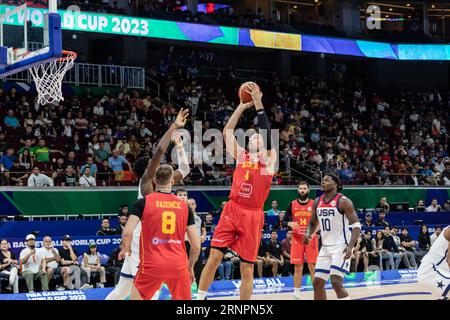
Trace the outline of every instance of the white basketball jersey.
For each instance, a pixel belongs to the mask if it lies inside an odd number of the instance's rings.
[[[133,232],[133,238],[131,244],[131,248],[133,256],[134,254],[139,254],[139,249],[140,236],[142,227],[142,223],[140,221],[136,226]],[[141,193],[141,180],[139,183],[138,195],[138,199],[142,199],[143,197]]]
[[[338,206],[339,199],[344,196],[338,192],[335,197],[330,202],[324,202],[325,195],[323,195],[319,198],[316,209],[317,218],[318,218],[320,226],[320,235],[322,246],[326,246],[347,245],[351,238],[351,234],[347,217],[339,211]]]
[[[445,238],[444,234],[445,230],[449,229],[450,226],[447,226],[442,232],[431,247],[429,251],[422,260],[422,262],[426,262],[440,267],[448,270],[450,269],[446,261],[448,254],[449,241]]]

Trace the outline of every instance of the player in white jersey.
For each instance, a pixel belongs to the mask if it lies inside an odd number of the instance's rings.
[[[326,282],[331,277],[331,283],[339,300],[349,300],[349,295],[343,284],[343,275],[349,272],[351,257],[354,246],[360,234],[361,229],[361,225],[351,200],[339,193],[341,187],[339,178],[333,174],[326,174],[322,180],[321,188],[324,194],[315,200],[313,207],[313,213],[307,228],[303,243],[308,244],[312,235],[316,229],[316,225],[320,224],[320,237],[322,245],[316,262],[315,277],[313,281],[314,295],[314,300],[326,300],[327,298],[325,287]]]
[[[418,278],[419,282],[425,284],[432,292],[432,293],[436,298],[444,300],[449,300],[450,296],[450,257],[449,253],[450,249],[450,226],[447,226],[441,233],[431,247],[428,253],[423,258],[420,266],[418,270]]]
[[[161,161],[162,157],[166,152],[172,137],[176,130],[185,126],[189,111],[181,109],[175,121],[161,139],[151,160],[147,157],[137,159],[133,165],[133,171],[136,177],[140,178],[138,194],[138,199],[153,192],[154,188],[153,183],[154,174]],[[139,222],[136,226],[133,232],[133,236],[131,244],[131,254],[125,258],[120,274],[120,279],[114,290],[106,297],[106,300],[123,300],[130,296],[134,281],[134,278],[137,273],[139,264],[139,245],[141,230],[141,223]],[[188,159],[179,135],[174,142],[176,146],[179,169],[174,172],[174,180],[176,184],[189,174],[190,170]],[[160,292],[156,292],[153,299],[158,299]]]

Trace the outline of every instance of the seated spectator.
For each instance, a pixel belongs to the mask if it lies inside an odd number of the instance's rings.
[[[22,153],[19,153],[19,163],[20,167],[24,172],[32,169],[34,165],[34,160],[30,153],[30,150],[26,148],[24,148]]]
[[[269,216],[278,216],[280,212],[280,210],[278,210],[278,202],[275,200],[273,200],[271,204],[271,209],[266,212],[268,213],[265,213]]]
[[[213,218],[212,214],[207,214],[205,217],[205,221],[204,223],[207,233],[213,233],[215,228],[215,226],[213,222]]]
[[[77,176],[76,175],[72,166],[73,165],[68,165],[66,168],[66,172],[62,180],[61,185],[62,186],[68,186],[73,187],[78,186]]]
[[[382,231],[377,231],[375,238],[375,251],[380,257],[380,266],[383,267],[383,261],[387,260],[386,263],[386,269],[393,269],[394,267],[394,260],[392,254],[387,250],[383,248],[383,244],[384,240],[383,233]]]
[[[446,202],[444,204],[444,211],[446,212],[450,212],[450,200],[446,200]]]
[[[426,206],[425,208],[424,200],[419,200],[417,206],[415,207],[415,211],[418,212],[422,212],[426,211]]]
[[[89,245],[89,249],[83,256],[82,269],[86,271],[87,275],[88,282],[90,282],[91,274],[93,272],[98,272],[100,275],[100,282],[97,287],[102,288],[106,282],[106,278],[105,269],[100,263],[100,255],[97,251],[97,245],[92,241]]]
[[[13,163],[13,167],[9,170],[11,171],[5,173],[5,177],[9,177],[9,185],[16,186],[23,186],[26,184],[24,183],[29,176],[29,175],[22,170],[18,161],[17,160]]]
[[[19,121],[14,115],[14,110],[10,109],[9,111],[8,109],[7,115],[4,119],[4,121],[5,127],[15,129],[19,127],[20,127],[20,125]]]
[[[6,288],[14,293],[19,293],[19,279],[18,275],[19,269],[19,263],[14,252],[9,251],[10,245],[6,239],[2,239],[0,242],[0,274],[5,274],[9,276],[8,287]]]
[[[378,220],[375,225],[383,227],[388,226],[390,225],[388,221],[385,220],[386,211],[385,213],[384,209],[381,209]]]
[[[81,174],[85,174],[84,173],[85,168],[89,167],[90,169],[90,175],[95,178],[96,178],[97,173],[98,169],[96,163],[95,165],[93,157],[88,157],[87,159],[87,163],[82,166],[81,165],[80,172]]]
[[[86,167],[84,170],[84,174],[79,178],[79,185],[85,187],[92,187],[96,186],[96,181],[94,177],[92,176],[91,175],[91,169],[90,167]]]
[[[50,159],[50,153],[60,153],[61,155],[65,155],[62,151],[54,149],[50,149],[46,147],[46,143],[44,139],[39,139],[38,146],[32,148],[30,151],[34,156],[35,161],[45,163],[49,163]]]
[[[123,152],[125,155],[129,153],[130,151],[130,145],[126,142],[126,138],[118,138],[118,141],[113,152],[114,155],[114,151],[119,151],[121,146],[124,146]]]
[[[290,261],[291,257],[291,253],[292,237],[293,237],[292,233],[292,229],[289,228],[286,233],[286,238],[281,241],[281,248],[285,264],[285,271],[282,276],[287,276],[290,274],[294,274],[293,265],[291,265]]]
[[[99,143],[99,147],[98,149],[94,151],[94,156],[96,160],[96,162],[101,162],[107,160],[108,160],[109,154],[108,150],[106,150],[104,141],[100,141]]]
[[[233,263],[232,259],[239,259],[237,255],[231,250],[227,249],[220,264],[218,268],[219,280],[229,280],[232,278],[233,272]]]
[[[116,229],[116,233],[117,235],[121,235],[122,234],[128,219],[128,217],[127,213],[121,213],[119,216],[119,223],[117,228]]]
[[[104,219],[102,220],[101,229],[97,231],[96,235],[99,236],[103,236],[114,235],[118,232],[114,229],[110,228],[110,224],[109,219]]]
[[[101,181],[104,186],[106,183],[106,182],[111,180],[113,172],[111,168],[110,168],[107,160],[103,160],[101,167],[100,165],[98,169],[98,174],[97,181]]]
[[[372,232],[370,231],[366,231],[359,245],[360,246],[361,254],[363,260],[364,268],[364,272],[368,272],[368,269],[369,265],[378,264],[377,262],[379,258],[379,256],[375,249],[376,248],[374,239],[372,239]]]
[[[414,254],[412,252],[408,251],[402,246],[400,237],[398,235],[399,230],[396,226],[391,229],[391,236],[392,236],[399,251],[399,252],[402,256],[402,260],[406,268],[417,268],[417,265]]]
[[[442,209],[440,205],[438,204],[437,199],[432,199],[430,206],[426,207],[426,212],[438,212],[442,211]]]
[[[113,250],[106,264],[106,269],[109,273],[113,273],[114,275],[114,281],[117,286],[118,281],[119,282],[121,271],[123,264],[124,260],[119,260],[118,256],[121,250],[122,250],[122,246],[120,245],[119,247]]]
[[[429,232],[428,233],[428,228],[426,225],[422,225],[418,238],[418,249],[415,253],[416,258],[419,265],[422,259],[428,252],[431,246],[431,242]]]
[[[435,229],[435,231],[430,237],[431,246],[433,245],[436,240],[442,232],[442,228],[441,226],[437,226]]]
[[[66,167],[71,165],[75,173],[78,173],[80,168],[78,160],[76,159],[76,155],[74,151],[70,151],[66,160],[65,161]]]
[[[45,236],[43,239],[43,246],[40,250],[45,259],[46,263],[46,269],[45,271],[49,280],[50,281],[55,273],[59,266],[59,261],[62,259],[59,255],[58,249],[54,248],[54,246],[52,242],[52,238],[49,236]]]
[[[390,208],[389,204],[387,202],[386,197],[383,197],[379,200],[381,201],[377,204],[376,209],[380,209],[380,212],[383,208],[386,213],[389,212],[389,208]]]
[[[269,259],[271,260],[272,266],[272,274],[275,278],[278,274],[278,270],[280,269],[281,270],[284,266],[284,259],[281,251],[281,245],[278,241],[278,234],[276,230],[272,230],[271,234],[271,238],[267,245],[269,254]]]
[[[57,176],[57,172],[53,174],[52,178],[40,173],[40,169],[38,167],[34,167],[30,176],[27,183],[28,187],[45,187],[54,186],[54,180]]]
[[[13,166],[13,162],[17,160],[17,158],[14,154],[14,149],[12,148],[7,149],[7,150],[6,154],[1,157],[0,160],[0,166],[3,165],[3,166],[6,170],[10,170]]]
[[[401,232],[402,232],[401,236],[400,237],[401,243],[405,250],[414,254],[416,264],[418,264],[418,257],[419,257],[416,253],[416,247],[418,244],[418,242],[413,240],[412,239],[409,235],[409,231],[407,227],[403,227]]]
[[[392,268],[390,269],[398,269],[401,262],[403,256],[400,252],[399,249],[396,244],[394,239],[391,234],[391,228],[387,225],[384,229],[383,250],[386,254],[390,254],[394,260],[394,265],[390,264]]]
[[[363,226],[366,227],[374,227],[374,224],[372,220],[372,213],[368,212],[365,216],[365,220]]]
[[[34,280],[37,279],[41,282],[42,287],[42,291],[47,291],[49,290],[48,286],[49,280],[45,271],[46,269],[46,259],[40,251],[36,249],[35,244],[35,236],[32,234],[28,234],[26,237],[26,247],[20,252],[20,256],[21,274],[25,279],[29,293],[34,293]]]
[[[347,162],[344,162],[342,166],[342,169],[338,170],[339,177],[343,183],[351,183],[356,177],[355,172],[350,168],[349,167]]]
[[[270,259],[268,248],[268,247],[265,241],[264,242],[264,237],[261,237],[261,239],[256,259],[255,264],[257,267],[257,274],[259,278],[263,278],[263,268],[266,267],[271,267],[273,271],[274,268],[278,268],[278,263]]]
[[[5,139],[5,133],[1,132],[0,133],[0,156],[3,156],[8,148],[9,148],[10,144],[10,142]]]
[[[131,166],[129,162],[122,156],[119,156],[119,152],[118,150],[114,150],[111,157],[109,157],[108,163],[111,169],[115,172],[124,171],[124,165],[126,165],[127,166],[129,171],[131,171]]]
[[[63,284],[65,288],[70,290],[77,289],[86,289],[91,288],[87,282],[87,275],[86,271],[81,269],[79,263],[77,259],[78,255],[76,251],[72,246],[72,238],[68,235],[64,235],[62,242],[63,247],[60,251],[59,254],[61,258],[60,262],[61,268],[61,274],[63,277]]]

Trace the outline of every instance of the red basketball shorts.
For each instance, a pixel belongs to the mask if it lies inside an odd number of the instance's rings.
[[[191,300],[191,284],[189,274],[187,269],[184,271],[178,273],[172,277],[168,278],[166,277],[162,278],[157,276],[157,273],[147,273],[143,275],[138,272],[134,283],[136,288],[144,300],[150,300],[154,295],[156,291],[160,289],[162,284],[166,283],[169,290],[172,296],[172,300]]]
[[[244,262],[252,263],[255,261],[262,235],[262,230],[264,222],[264,212],[259,209],[244,207],[241,206],[232,201],[228,201],[223,210],[218,224],[214,232],[210,247],[223,249],[224,248],[229,248],[236,252]]]
[[[316,235],[312,238],[308,245],[303,244],[303,236],[293,235],[291,249],[291,264],[303,264],[305,261],[305,255],[307,263],[315,264],[317,260],[318,254],[318,240]]]

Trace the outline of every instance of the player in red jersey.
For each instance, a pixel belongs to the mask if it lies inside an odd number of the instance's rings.
[[[271,148],[270,129],[269,120],[264,110],[261,91],[254,85],[250,85],[248,92],[252,97],[253,101],[246,104],[241,102],[230,118],[223,131],[228,152],[233,156],[237,163],[233,176],[233,183],[229,198],[224,208],[212,238],[210,255],[201,275],[197,299],[201,300],[205,299],[207,291],[213,280],[217,269],[222,260],[225,251],[230,248],[239,254],[241,261],[240,267],[241,275],[240,299],[251,299],[253,284],[253,268],[260,242],[264,219],[263,205],[269,193],[277,159],[276,150]],[[248,151],[239,146],[234,134],[234,130],[241,115],[254,104],[257,113],[259,128],[264,130],[259,133],[255,133],[249,138]],[[265,140],[261,134],[265,131],[269,133],[269,137]]]
[[[318,255],[318,239],[314,232],[311,240],[308,245],[303,244],[303,238],[306,232],[307,225],[308,225],[311,218],[314,201],[313,199],[309,199],[310,188],[308,183],[304,181],[301,181],[298,186],[298,198],[290,203],[286,211],[283,224],[291,228],[293,232],[293,238],[291,248],[291,262],[294,266],[294,299],[300,299],[300,293],[303,271],[303,265],[305,261],[305,254],[312,281],[314,278],[315,265]]]
[[[197,233],[193,214],[186,203],[171,193],[172,186],[174,182],[174,171],[170,165],[160,165],[156,170],[154,179],[156,186],[155,192],[147,195],[135,203],[124,231],[123,240],[123,248],[118,258],[130,253],[133,230],[141,220],[142,226],[140,241],[140,259],[139,268],[131,295],[131,300],[150,300],[163,283],[167,284],[174,300],[191,300],[191,283],[194,279],[193,267],[200,253],[200,239]],[[184,241],[186,232],[191,246],[189,260],[189,265]]]

